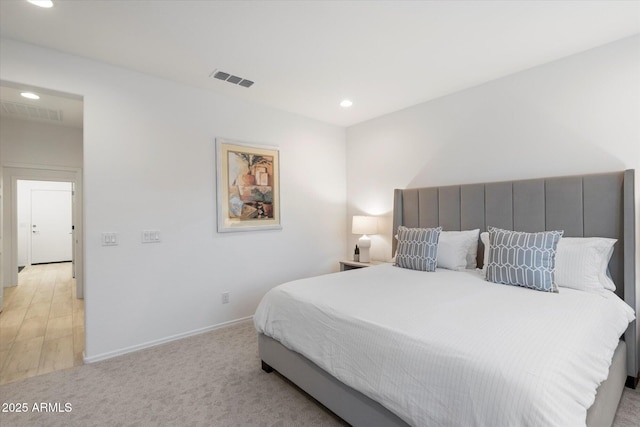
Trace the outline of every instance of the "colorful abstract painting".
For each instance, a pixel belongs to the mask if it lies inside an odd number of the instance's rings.
[[[218,201],[218,232],[235,231],[246,231],[254,229],[264,229],[281,228],[279,209],[279,167],[278,150],[274,148],[231,141],[221,139],[217,139]]]

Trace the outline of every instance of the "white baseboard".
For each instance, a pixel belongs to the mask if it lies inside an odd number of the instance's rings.
[[[83,351],[83,363],[88,364],[108,359],[162,344],[200,334],[241,323],[252,319],[254,316],[248,316],[246,317],[210,326],[171,336],[125,348],[89,357],[86,357]]]

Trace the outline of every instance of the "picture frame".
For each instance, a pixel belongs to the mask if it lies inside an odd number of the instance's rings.
[[[217,218],[217,232],[230,232],[281,229],[280,210],[279,165],[279,151],[277,147],[253,144],[222,138],[216,138]]]

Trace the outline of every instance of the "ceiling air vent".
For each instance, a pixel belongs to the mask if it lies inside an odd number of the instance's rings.
[[[211,77],[244,87],[249,88],[255,83],[253,81],[221,71],[216,70],[210,74],[210,78]]]
[[[62,110],[56,110],[38,107],[30,105],[6,101],[2,101],[2,112],[6,114],[13,115],[23,118],[57,122],[62,123],[63,121],[63,114]]]

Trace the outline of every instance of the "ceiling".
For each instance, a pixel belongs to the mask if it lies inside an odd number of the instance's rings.
[[[176,0],[154,1],[55,1],[52,9],[41,9],[21,0],[1,0],[0,5],[0,37],[31,43],[90,58],[224,94],[237,97],[341,126],[348,126],[614,41],[640,33],[640,1],[204,1]],[[256,82],[248,88],[209,77],[214,70],[221,70]],[[341,108],[338,103],[347,97],[354,102],[351,108]]]
[[[10,82],[0,81],[0,117],[7,117],[67,127],[78,128],[83,128],[83,102],[81,97],[61,93],[56,91],[17,84]],[[20,94],[25,91],[29,91],[41,96],[38,100],[25,99]]]

